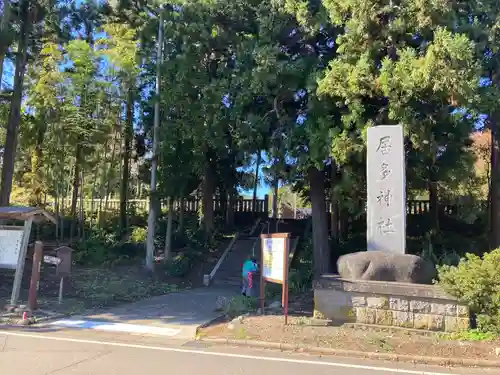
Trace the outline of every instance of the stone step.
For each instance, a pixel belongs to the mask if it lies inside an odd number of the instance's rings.
[[[221,277],[220,280],[222,280],[237,281],[241,282],[241,276],[228,276],[224,277]]]
[[[217,279],[213,281],[213,285],[218,286],[229,286],[240,287],[241,285],[241,281],[222,280],[217,280]]]
[[[218,273],[215,275],[215,279],[219,279],[221,280],[231,278],[241,278],[241,271],[237,272],[230,272]]]

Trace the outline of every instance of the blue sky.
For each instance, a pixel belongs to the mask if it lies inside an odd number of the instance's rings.
[[[264,183],[262,177],[262,173],[263,167],[269,165],[268,158],[265,152],[261,151],[261,157],[262,161],[259,170],[260,183],[257,189],[257,197],[261,199],[267,194],[271,194],[270,186]],[[252,165],[246,168],[241,168],[242,171],[250,172],[255,174],[256,168],[256,161],[257,155],[254,155]],[[239,194],[247,196],[253,196],[253,190],[251,189],[249,190],[239,189]]]

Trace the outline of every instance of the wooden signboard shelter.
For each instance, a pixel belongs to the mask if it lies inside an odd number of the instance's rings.
[[[24,226],[8,225],[0,225],[0,268],[15,269],[15,274],[10,303],[15,306],[19,298],[22,279],[31,230],[32,224],[34,222],[50,221],[56,224],[56,219],[45,210],[39,208],[10,206],[8,207],[0,207],[0,222],[11,221],[24,221]]]
[[[274,234],[261,234],[261,265],[260,292],[261,310],[264,314],[265,296],[265,283],[268,282],[282,284],[282,307],[284,308],[285,326],[288,322],[288,263],[290,247],[290,233],[276,233]]]

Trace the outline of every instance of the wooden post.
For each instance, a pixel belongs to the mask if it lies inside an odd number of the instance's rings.
[[[62,304],[63,300],[63,296],[64,282],[64,276],[61,276],[60,281],[58,297],[58,303],[61,304]]]
[[[266,220],[269,216],[269,196],[266,194],[264,197],[264,213]]]
[[[262,272],[262,268],[261,266],[260,281],[260,298],[261,310],[261,314],[264,315],[265,299],[265,280],[263,277]]]
[[[289,261],[290,239],[290,234],[285,239],[285,250],[283,255],[284,257],[283,261],[284,267],[283,273],[284,273],[283,277],[282,292],[282,305],[284,309],[284,322],[286,326],[288,323],[288,307],[289,303],[288,299],[289,291],[288,281],[289,273],[289,264],[288,259]]]
[[[41,264],[43,257],[43,243],[40,241],[36,241],[34,246],[33,261],[30,283],[28,299],[28,309],[33,312],[37,307],[37,294],[39,287]]]

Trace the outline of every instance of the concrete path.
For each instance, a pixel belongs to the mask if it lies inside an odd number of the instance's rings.
[[[451,369],[407,364],[312,356],[294,353],[213,346],[207,345],[201,342],[174,340],[170,341],[156,337],[132,336],[114,333],[82,330],[72,331],[35,332],[5,331],[0,331],[0,374],[5,375],[126,375],[149,374],[195,374],[216,375],[245,374],[274,375],[278,374],[297,375],[311,374],[320,375],[342,374],[347,375],[488,375],[499,374],[499,370],[471,369]]]
[[[200,288],[177,292],[125,305],[98,313],[62,319],[46,324],[51,327],[58,328],[83,329],[112,332],[119,332],[133,334],[148,334],[183,339],[194,339],[198,328],[209,323],[222,314],[216,311],[218,298],[224,297],[229,299],[238,293],[238,288],[210,288]]]

